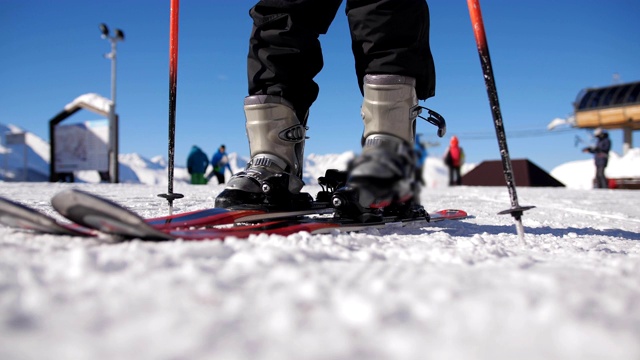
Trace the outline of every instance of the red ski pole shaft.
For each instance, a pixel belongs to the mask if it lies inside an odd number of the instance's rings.
[[[479,0],[467,0],[469,10],[475,38],[479,51],[481,55],[488,50],[485,30],[481,11],[480,7]]]
[[[173,199],[182,198],[183,194],[173,194],[173,188],[174,166],[175,142],[176,104],[177,100],[177,81],[178,59],[178,40],[179,18],[179,0],[171,0],[170,17],[170,33],[169,56],[169,122],[168,155],[168,193],[158,195],[167,199],[170,207],[170,213],[172,210]]]
[[[170,105],[170,110],[169,115],[171,119],[175,120],[175,115],[177,88],[177,76],[178,54],[178,43],[179,21],[179,0],[171,0],[170,19],[170,24],[169,69],[169,83],[170,97],[169,101]]]

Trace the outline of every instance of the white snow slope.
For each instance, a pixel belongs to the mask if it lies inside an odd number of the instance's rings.
[[[257,235],[245,240],[229,238],[224,242],[131,242],[106,244],[94,239],[24,233],[0,226],[0,359],[473,359],[597,359],[640,360],[640,192],[631,190],[590,190],[559,188],[518,188],[520,204],[538,206],[524,214],[525,244],[519,243],[511,217],[495,215],[511,205],[505,187],[428,188],[422,199],[429,209],[456,207],[467,210],[474,218],[422,226],[319,235],[302,233],[286,237]],[[47,200],[55,193],[73,186],[111,198],[144,216],[167,215],[167,202],[156,195],[167,191],[162,185],[100,184],[0,183],[0,194],[55,215]],[[180,184],[175,191],[186,195],[175,203],[177,212],[212,207],[221,185],[197,186]],[[306,190],[314,193],[320,188],[310,187]]]

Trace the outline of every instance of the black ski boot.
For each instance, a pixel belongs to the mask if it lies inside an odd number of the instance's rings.
[[[362,107],[362,115],[365,127],[363,137],[363,152],[349,165],[346,185],[335,192],[332,198],[332,203],[336,210],[338,216],[345,217],[364,222],[379,221],[388,216],[396,217],[400,219],[426,216],[426,212],[419,203],[420,183],[415,180],[416,158],[413,150],[415,135],[415,121],[420,112],[415,91],[415,79],[409,77],[393,75],[366,75],[364,81],[364,99]]]
[[[311,207],[313,199],[309,194],[300,191],[304,185],[302,178],[303,150],[306,131],[305,123],[299,121],[292,106],[285,99],[275,96],[258,95],[245,98],[244,107],[246,119],[246,127],[250,145],[251,159],[244,170],[232,176],[226,187],[217,197],[215,203],[216,207],[240,209],[291,210],[307,209]]]

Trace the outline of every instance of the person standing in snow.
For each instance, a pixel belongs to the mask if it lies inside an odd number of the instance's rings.
[[[218,181],[218,184],[225,184],[225,168],[232,172],[231,168],[229,164],[228,154],[226,152],[226,147],[223,143],[219,148],[216,153],[212,156],[211,163],[213,168],[207,177],[207,180],[209,180],[215,175]]]
[[[391,207],[407,209],[419,206],[419,183],[415,182],[415,160],[413,151],[416,119],[419,112],[418,101],[435,96],[435,69],[429,43],[429,9],[426,0],[347,0],[345,11],[349,25],[357,80],[363,99],[361,110],[364,130],[361,134],[362,151],[348,167],[346,185],[336,191],[333,204],[342,216],[362,219]],[[261,0],[249,11],[253,21],[247,65],[248,75],[248,96],[243,100],[251,159],[244,170],[234,175],[216,199],[216,207],[258,207],[270,209],[310,208],[312,197],[302,191],[303,155],[309,110],[319,94],[318,84],[313,80],[323,67],[320,35],[326,34],[343,0]]]
[[[449,170],[449,186],[461,185],[461,167],[464,163],[464,159],[465,157],[463,149],[459,145],[459,141],[456,136],[452,136],[450,140],[450,145],[447,149],[444,157],[444,161],[447,166]]]
[[[417,134],[416,136],[414,149],[416,157],[416,170],[415,174],[416,178],[416,181],[420,182],[424,186],[426,186],[426,182],[424,178],[423,171],[426,160],[428,154],[426,146],[421,140],[421,134]]]
[[[584,148],[582,151],[594,154],[594,160],[596,169],[595,184],[595,188],[608,188],[608,184],[605,175],[605,169],[608,163],[609,154],[611,147],[611,141],[609,138],[608,132],[600,128],[596,128],[593,134],[597,140],[596,144],[593,146]]]
[[[193,145],[187,159],[187,168],[188,172],[191,176],[191,184],[202,185],[207,183],[204,175],[209,164],[208,157],[200,147]]]

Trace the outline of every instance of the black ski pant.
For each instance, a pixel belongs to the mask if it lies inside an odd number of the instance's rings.
[[[457,186],[462,184],[461,177],[461,168],[458,166],[450,166],[449,169],[449,186]]]
[[[250,11],[253,22],[248,59],[248,85],[249,95],[278,95],[292,103],[301,120],[317,97],[319,88],[313,79],[322,70],[323,62],[319,35],[326,33],[343,0],[261,0]],[[435,95],[435,70],[429,43],[429,9],[425,0],[347,0],[346,9],[351,35],[356,77],[362,91],[364,76],[368,74],[393,74],[413,77],[417,80],[416,90],[418,98],[422,100]]]
[[[608,182],[605,175],[605,169],[606,165],[598,164],[596,166],[596,178],[595,176],[596,184],[596,188],[601,188],[605,189],[608,188]]]

